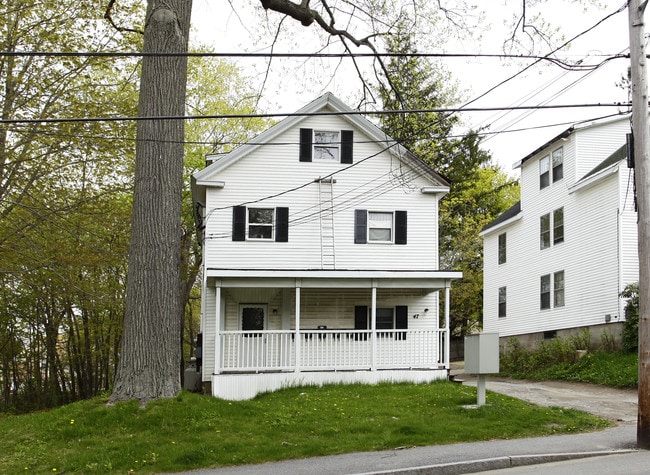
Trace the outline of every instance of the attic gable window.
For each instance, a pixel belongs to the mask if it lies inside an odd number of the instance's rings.
[[[349,130],[315,130],[307,128],[300,128],[299,161],[303,162],[322,161],[328,161],[339,162],[343,164],[353,164],[353,131]]]
[[[314,131],[314,154],[313,156],[315,160],[332,160],[339,161],[339,147],[340,141],[339,136],[339,132],[327,131]]]

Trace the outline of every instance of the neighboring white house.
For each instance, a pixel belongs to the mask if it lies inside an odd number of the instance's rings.
[[[449,314],[446,308],[443,327],[439,318],[439,290],[449,291],[452,280],[462,277],[460,272],[438,270],[438,201],[449,191],[449,184],[419,159],[381,132],[374,124],[330,94],[325,94],[231,153],[215,156],[211,164],[193,176],[192,187],[203,248],[203,261],[201,373],[203,384],[215,396],[227,399],[247,399],[261,392],[297,385],[349,382],[409,381],[421,382],[447,378],[449,367]]]
[[[637,234],[634,183],[634,175],[627,165],[626,134],[630,132],[629,117],[573,126],[515,164],[521,173],[521,201],[485,228],[481,234],[484,239],[484,301],[483,328],[485,332],[498,332],[502,343],[515,335],[526,347],[539,340],[572,335],[584,328],[589,328],[593,340],[598,342],[603,331],[614,337],[620,334],[621,323],[624,319],[624,301],[619,296],[625,285],[638,280]]]

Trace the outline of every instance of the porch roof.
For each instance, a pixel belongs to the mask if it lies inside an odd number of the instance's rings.
[[[442,289],[450,287],[452,280],[462,279],[462,272],[458,271],[395,270],[332,270],[310,269],[232,269],[206,268],[206,276],[211,286],[228,287],[330,288],[409,288]]]

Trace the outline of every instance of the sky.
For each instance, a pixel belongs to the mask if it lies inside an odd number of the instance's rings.
[[[629,59],[615,59],[600,66],[579,71],[565,69],[547,62],[534,66],[473,103],[471,107],[486,108],[521,106],[620,103],[628,102],[628,91],[619,85],[629,66]],[[260,108],[267,112],[293,112],[328,90],[355,108],[361,95],[358,75],[350,63],[322,59],[300,60],[273,59],[271,73],[267,74],[267,60],[258,58],[231,58],[249,75],[253,87],[258,90],[264,85]],[[493,160],[505,171],[517,177],[518,171],[512,169],[515,163],[576,122],[626,111],[625,107],[605,108],[584,107],[540,110],[461,112],[461,133],[471,128],[482,128],[487,133],[482,146],[491,152]],[[269,52],[270,35],[261,35],[260,17],[252,17],[251,12],[260,14],[259,0],[237,0],[236,12],[226,0],[195,0],[193,14],[194,40],[209,45],[218,53]],[[473,57],[442,60],[466,101],[474,99],[531,64],[531,60],[523,61]],[[571,43],[570,47],[558,53],[558,57],[571,61],[582,61],[582,65],[596,65],[609,56],[628,52],[629,40],[627,10],[623,11],[604,21]],[[480,41],[465,41],[451,40],[442,47],[446,53],[479,54],[500,54],[504,40],[511,32],[504,26],[504,20],[513,14],[520,4],[519,0],[491,0],[482,23],[483,31]],[[546,21],[558,28],[567,40],[593,27],[624,4],[625,0],[600,0],[601,8],[587,8],[560,0],[547,0],[541,13]],[[316,52],[315,33],[312,28],[294,28],[275,43],[275,52],[312,53]]]

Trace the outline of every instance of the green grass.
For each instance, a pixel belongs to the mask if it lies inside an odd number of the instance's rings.
[[[539,358],[539,354],[531,353],[527,355],[517,354],[516,359],[509,361],[502,358],[501,375],[517,378],[539,380],[559,380],[594,383],[612,387],[625,388],[635,388],[638,384],[638,357],[636,353],[616,352],[600,352],[589,353],[582,358],[571,361],[552,360]]]
[[[251,401],[231,402],[185,392],[177,398],[152,402],[143,410],[134,401],[107,408],[104,397],[80,402],[45,412],[16,416],[0,416],[0,473],[160,473],[210,467],[271,461],[359,451],[373,451],[394,448],[497,439],[506,439],[597,430],[608,426],[608,422],[578,411],[538,406],[488,391],[486,405],[478,409],[465,407],[476,403],[476,389],[453,383],[441,382],[421,385],[404,384],[367,386],[357,385],[297,388],[261,395]]]

